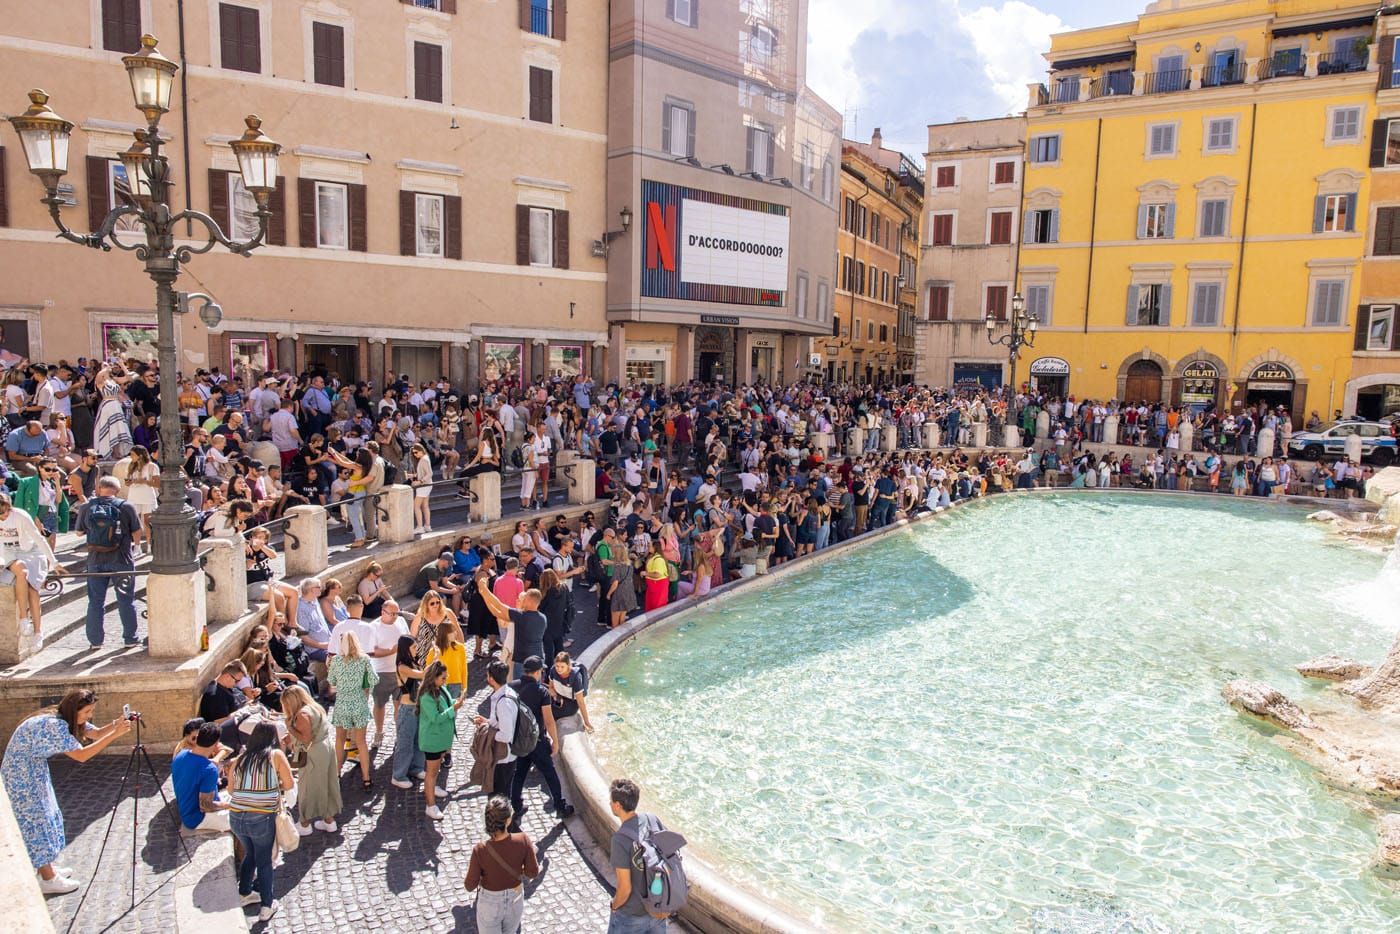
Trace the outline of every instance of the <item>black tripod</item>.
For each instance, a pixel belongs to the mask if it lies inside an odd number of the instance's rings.
[[[135,727],[136,740],[131,752],[113,805],[108,827],[92,869],[92,874],[67,929],[71,932],[91,890],[111,836],[120,805],[125,796],[128,782],[132,782],[133,789],[130,911],[136,907],[136,876],[138,861],[138,818],[143,772],[148,773],[162,799],[162,810],[168,810],[171,803],[164,791],[162,782],[141,739],[142,718],[138,712],[129,716]],[[188,863],[192,858],[182,834],[178,839]]]

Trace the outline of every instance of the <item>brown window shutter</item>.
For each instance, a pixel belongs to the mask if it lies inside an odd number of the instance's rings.
[[[1363,351],[1367,349],[1368,336],[1370,320],[1370,313],[1371,305],[1361,304],[1357,308],[1354,342],[1354,351]]]
[[[526,205],[517,205],[516,210],[516,264],[522,266],[528,266],[530,262],[530,208]]]
[[[430,43],[414,42],[414,95],[416,99],[434,102],[441,102],[443,98],[442,89],[442,47]]]
[[[220,26],[220,43],[221,67],[227,69],[235,69],[240,68],[240,44],[238,40],[238,8],[227,4],[220,4],[219,8]]]
[[[276,186],[269,200],[269,207],[271,214],[268,224],[267,244],[284,247],[287,242],[287,227],[286,188],[285,177],[278,176]]]
[[[1379,90],[1391,89],[1393,85],[1392,77],[1394,60],[1394,50],[1395,36],[1384,36],[1379,39]]]
[[[133,53],[139,50],[142,29],[140,15],[140,0],[102,0],[103,48],[110,51]]]
[[[564,40],[566,37],[566,22],[567,0],[555,0],[553,15],[553,37],[559,40]]]
[[[566,269],[570,268],[569,245],[569,211],[555,209],[553,219],[553,228],[554,240],[553,244],[554,268]]]
[[[360,252],[368,252],[367,235],[367,193],[366,186],[361,184],[348,184],[349,238],[349,250]]]
[[[243,70],[254,73],[261,73],[261,59],[259,11],[254,9],[240,8],[240,39],[242,46],[242,64]]]
[[[317,248],[317,222],[315,180],[307,178],[299,178],[297,195],[298,205],[299,245],[304,248]]]
[[[519,0],[519,23],[520,29],[527,31],[531,31],[531,4],[530,0]]]
[[[400,191],[399,196],[400,222],[399,226],[400,244],[400,256],[416,256],[416,200],[415,193],[411,191]]]
[[[209,200],[210,206],[209,213],[222,230],[231,235],[231,220],[229,208],[229,177],[226,171],[210,168],[208,172]]]
[[[445,254],[446,259],[462,259],[462,199],[457,196],[444,196]]]
[[[87,186],[89,217],[89,229],[94,232],[101,226],[110,209],[110,193],[108,177],[108,159],[88,155],[86,164],[87,172]]]
[[[5,151],[4,147],[0,147],[0,227],[9,227],[7,195],[6,186],[6,178]]]
[[[313,82],[323,85],[345,87],[344,69],[344,31],[342,27],[327,23],[313,22]]]
[[[1389,124],[1389,119],[1375,119],[1373,123],[1371,146],[1369,165],[1373,168],[1384,166],[1388,140]]]
[[[449,14],[455,14],[457,11],[457,4],[456,0],[440,0],[440,11]]]

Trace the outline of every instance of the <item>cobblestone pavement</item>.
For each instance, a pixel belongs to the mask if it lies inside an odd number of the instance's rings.
[[[421,790],[399,790],[391,785],[392,710],[387,713],[385,743],[375,751],[372,792],[361,790],[358,769],[347,763],[342,780],[343,809],[338,833],[307,836],[276,870],[277,915],[264,928],[270,932],[294,934],[367,930],[386,932],[476,931],[471,895],[462,887],[473,845],[483,838],[484,795],[468,782],[471,730],[460,726],[452,764],[444,782],[449,791],[441,823],[426,818]],[[142,782],[137,840],[138,853],[137,908],[130,912],[131,794],[125,797],[93,887],[73,931],[148,932],[174,930],[174,886],[169,880],[184,862],[173,810],[156,815],[160,800],[149,778]],[[579,846],[594,847],[578,816],[562,824],[544,811],[550,800],[534,771],[524,794],[529,809],[521,823],[539,851],[542,874],[526,888],[525,931],[597,933],[606,930],[610,892],[585,859]],[[128,757],[103,755],[82,766],[60,757],[53,762],[54,779],[70,840],[60,864],[72,866],[80,879],[89,878]],[[580,589],[571,651],[579,652],[602,631],[595,626],[596,597]],[[82,891],[48,900],[57,931],[64,932],[78,907]],[[461,712],[466,720],[487,697],[483,662],[471,663],[472,696]],[[168,757],[151,756],[171,800]],[[259,929],[250,908],[250,927]]]

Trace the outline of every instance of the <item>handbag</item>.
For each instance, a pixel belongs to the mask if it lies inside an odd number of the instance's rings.
[[[284,803],[274,817],[276,843],[284,853],[294,852],[298,847],[301,839],[295,822],[288,812]]]

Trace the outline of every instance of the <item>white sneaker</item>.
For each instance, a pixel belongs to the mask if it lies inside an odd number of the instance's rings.
[[[448,796],[448,792],[446,788],[442,786],[438,786],[435,790],[436,796],[444,798]]]
[[[421,526],[415,526],[413,530],[413,534],[418,535],[424,534],[425,529]]]
[[[268,921],[273,917],[277,910],[278,906],[276,902],[261,909],[258,916],[259,922],[264,923]]]
[[[326,821],[316,820],[312,825],[315,829],[330,833],[335,833],[338,828],[335,820]]]
[[[70,878],[73,877],[74,873],[73,869],[55,864],[51,864],[51,867],[57,875]]]
[[[310,836],[314,831],[310,825],[298,823],[297,826],[297,831],[300,837]]]
[[[78,881],[57,874],[51,879],[39,879],[39,885],[42,895],[61,895],[70,893],[75,891],[80,887]],[[438,819],[442,818],[439,812]]]
[[[442,820],[444,816],[442,812],[436,805],[425,808],[425,815],[434,820]],[[77,888],[76,883],[74,883],[72,888]],[[69,889],[65,891],[70,891],[73,889]]]
[[[414,787],[412,781],[406,779],[402,780],[398,779],[391,779],[391,785],[401,789],[411,789]]]
[[[424,780],[426,777],[426,771],[419,771],[414,773],[412,777],[417,780]]]
[[[260,904],[261,895],[256,892],[251,892],[240,897],[240,905],[244,907]]]

